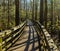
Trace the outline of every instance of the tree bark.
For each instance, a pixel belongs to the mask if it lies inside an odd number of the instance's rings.
[[[44,15],[45,21],[45,27],[47,30],[47,18],[48,20],[47,15],[47,0],[45,0],[45,11]]]
[[[35,1],[35,20],[37,20],[37,14],[38,4],[36,0]]]
[[[32,12],[32,20],[34,20],[34,0],[33,1]]]
[[[16,8],[15,13],[15,24],[16,26],[19,25],[20,21],[19,14],[19,0],[15,0],[15,6],[16,6],[15,10]]]
[[[27,11],[27,0],[26,1],[26,18],[24,19],[28,18]]]
[[[7,27],[9,30],[9,25],[10,17],[9,10],[10,2],[9,1],[11,0],[8,0],[8,23]]]
[[[51,34],[53,30],[53,0],[51,0]]]
[[[44,23],[43,12],[43,0],[40,0],[40,20],[39,20],[42,25],[44,24],[43,21]]]

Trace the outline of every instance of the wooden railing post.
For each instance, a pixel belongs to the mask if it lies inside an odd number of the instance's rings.
[[[6,44],[7,44],[5,39],[5,50],[7,50]],[[6,33],[5,31],[5,37],[6,35],[7,31]]]
[[[0,36],[0,51],[2,51],[2,36]]]

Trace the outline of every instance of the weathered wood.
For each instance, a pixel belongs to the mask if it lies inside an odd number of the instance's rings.
[[[0,32],[0,34],[3,38],[5,36],[5,32],[7,36],[8,35],[12,32],[22,27],[26,22],[25,20],[24,23],[21,24],[10,29],[11,30],[6,30],[2,32]]]
[[[2,36],[0,36],[0,51],[2,51]]]
[[[49,51],[59,51],[57,46],[55,44],[53,40],[48,32],[43,25],[40,24],[40,22],[35,22],[36,26],[38,23],[38,26],[37,27],[41,29],[38,29],[42,31],[41,32],[40,36],[42,40],[42,44],[43,42],[42,46],[44,47],[46,43],[48,45],[45,47],[49,47],[46,49]],[[41,35],[42,35],[42,36],[41,37]],[[45,41],[45,42],[44,43],[44,41]]]
[[[4,51],[8,49],[13,45],[11,44],[14,44],[21,35],[22,31],[26,25],[26,21],[20,25],[17,26],[12,28],[13,29],[7,30],[6,30],[0,33],[0,51]],[[19,35],[19,33],[20,33],[20,34]],[[2,48],[3,48],[3,49],[2,50]]]
[[[19,40],[8,50],[11,51],[39,51],[39,48],[38,37],[37,33],[35,31],[34,26],[26,26],[24,30],[24,32],[22,36],[21,35],[21,39],[20,37]],[[37,38],[36,39],[36,37],[37,37]],[[36,48],[38,49],[35,49]]]

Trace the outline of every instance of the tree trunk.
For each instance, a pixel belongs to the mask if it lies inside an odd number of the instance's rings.
[[[19,25],[20,21],[19,14],[19,0],[15,0],[16,9],[15,7],[16,11],[15,9],[15,24],[16,26]]]
[[[42,25],[44,24],[43,21],[44,23],[43,12],[43,0],[40,0],[40,20],[39,20]]]
[[[25,19],[28,17],[27,12],[27,0],[26,1],[26,18]]]
[[[38,4],[36,0],[35,1],[35,20],[37,20],[37,14]]]
[[[47,15],[47,0],[45,0],[45,11],[44,15],[45,21],[45,27],[47,30],[47,18],[48,20]]]
[[[53,30],[53,0],[51,0],[51,34]]]
[[[8,23],[7,27],[9,30],[9,23],[10,19],[9,10],[10,2],[9,1],[11,0],[8,0]]]
[[[32,20],[34,20],[34,0],[33,1],[32,12]]]
[[[25,8],[26,4],[25,6],[26,1],[24,0],[24,11],[25,9]]]

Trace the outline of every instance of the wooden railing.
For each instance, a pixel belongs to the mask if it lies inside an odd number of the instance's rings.
[[[23,30],[26,25],[26,21],[23,23],[22,24],[10,29],[11,30],[6,30],[0,33],[0,51],[6,51],[19,39],[23,32]]]
[[[40,22],[35,21],[37,22],[33,21],[34,25],[36,28],[36,29],[38,32],[40,39],[41,39],[40,42],[41,51],[59,51],[57,46],[55,44],[53,40],[48,32],[44,27],[44,26],[40,24]]]

